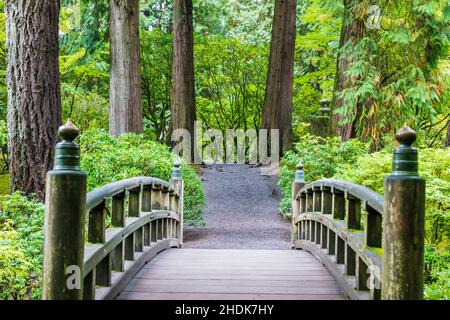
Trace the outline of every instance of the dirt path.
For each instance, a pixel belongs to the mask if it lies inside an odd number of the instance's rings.
[[[260,176],[260,168],[247,165],[231,164],[233,165],[213,165],[203,167],[202,181],[205,189],[206,205],[204,215],[206,222],[206,226],[201,228],[193,227],[185,227],[184,236],[184,247],[191,248],[202,248],[259,249],[290,249],[290,223],[284,220],[277,212],[280,196],[280,192],[277,184],[278,176]]]

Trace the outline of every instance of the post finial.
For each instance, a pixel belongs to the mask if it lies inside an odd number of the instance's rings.
[[[175,160],[173,166],[174,166],[173,168],[172,175],[172,179],[176,180],[180,180],[182,179],[181,172],[181,163],[177,160]]]
[[[295,183],[303,183],[305,182],[303,168],[303,166],[300,162],[298,165],[297,163],[296,169],[297,169],[295,173]]]
[[[398,142],[400,144],[398,148],[395,149],[393,157],[392,171],[392,175],[418,176],[418,153],[416,148],[412,147],[412,145],[416,140],[417,137],[416,132],[406,125],[395,134],[395,138]]]
[[[59,136],[62,138],[62,142],[57,143],[55,153],[55,163],[54,170],[71,170],[80,171],[80,153],[78,144],[73,141],[79,136],[79,129],[73,124],[69,118],[65,124],[59,127],[58,132]]]
[[[395,135],[396,140],[402,145],[406,146],[411,147],[414,142],[416,141],[416,136],[417,138],[416,132],[409,127],[410,126],[405,125],[403,128],[398,131]]]
[[[73,142],[79,135],[79,129],[72,123],[70,118],[68,118],[66,124],[59,127],[58,132],[59,136],[64,140],[69,142]]]

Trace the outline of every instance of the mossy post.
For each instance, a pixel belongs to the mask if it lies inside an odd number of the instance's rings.
[[[60,127],[58,133],[63,140],[56,145],[54,170],[47,172],[46,183],[46,198],[44,253],[42,299],[49,300],[73,300],[82,299],[84,247],[84,222],[86,198],[86,175],[79,169],[80,155],[79,147],[74,141],[79,134],[78,129],[71,123],[69,118],[66,124]]]
[[[181,170],[181,165],[179,161],[175,161],[172,173],[172,177],[169,183],[174,186],[175,190],[179,195],[177,202],[176,209],[177,207],[177,212],[180,216],[180,221],[179,221],[177,233],[179,237],[179,246],[181,247],[183,243],[183,202],[183,198],[184,188]]]
[[[297,239],[298,231],[298,227],[295,223],[295,219],[300,215],[300,201],[296,199],[296,196],[302,187],[306,185],[304,177],[303,166],[302,164],[298,164],[296,167],[295,177],[292,186],[292,224],[291,245],[293,249],[295,247],[294,243]]]
[[[424,241],[425,191],[425,181],[418,176],[418,157],[417,150],[411,146],[416,141],[416,133],[406,125],[394,135],[400,146],[394,151],[392,175],[386,178],[384,184],[385,201],[384,205],[382,246],[383,250],[382,259],[382,299],[391,300],[415,300],[423,298]]]

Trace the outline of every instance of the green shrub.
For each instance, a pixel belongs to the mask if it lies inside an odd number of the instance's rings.
[[[33,198],[29,199],[19,192],[15,192],[14,194],[1,197],[2,206],[0,214],[0,298],[5,299],[27,299],[29,298],[38,299],[40,296],[41,277],[42,269],[43,230],[44,220],[44,205],[38,200]]]
[[[95,130],[86,132],[80,136],[81,158],[81,168],[88,176],[88,188],[91,190],[111,182],[136,176],[152,176],[168,181],[171,176],[175,157],[170,151],[168,147],[152,140],[141,134],[126,134],[119,137],[111,137],[105,130]],[[190,165],[182,163],[182,175],[185,182],[184,205],[184,223],[189,224],[199,224],[203,223],[202,212],[205,202],[203,189],[199,178]]]
[[[426,241],[434,245],[442,243],[447,243],[450,236],[450,152],[446,149],[419,149],[419,173],[426,181]],[[340,179],[349,181],[363,185],[382,194],[383,190],[384,177],[390,175],[392,168],[392,153],[384,151],[368,154],[362,156],[356,160],[356,164],[340,164],[334,177]]]
[[[287,152],[281,162],[281,166],[280,171],[281,175],[279,183],[282,193],[282,197],[280,207],[280,212],[284,215],[289,215],[291,211],[291,185],[293,181],[297,163],[302,163],[304,167],[305,177],[305,181],[312,181],[324,178],[331,178],[336,172],[338,165],[344,163],[355,163],[356,159],[361,155],[367,153],[367,146],[356,140],[350,140],[342,143],[339,137],[322,138],[317,136],[307,134],[294,146],[293,150]]]
[[[425,291],[424,298],[430,300],[450,300],[450,268],[446,268],[438,273],[436,281],[425,285]]]

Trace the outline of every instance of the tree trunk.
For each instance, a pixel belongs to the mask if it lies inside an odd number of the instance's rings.
[[[172,105],[172,130],[183,129],[188,130],[191,136],[191,159],[194,159],[194,122],[196,118],[195,92],[194,73],[193,50],[193,28],[192,5],[192,0],[174,0],[173,7],[173,17],[174,21],[173,28],[173,82]],[[181,138],[176,135],[174,135],[175,143]]]
[[[111,60],[110,83],[110,100],[109,131],[111,135],[118,135],[129,132],[142,132],[143,128],[142,110],[141,103],[141,73],[139,31],[139,0],[110,0],[110,18],[109,22],[110,32],[110,50]]]
[[[59,0],[43,0],[39,1],[25,0],[8,0],[5,5],[6,21],[8,114],[8,148],[10,172],[10,185],[11,191],[20,190],[27,194],[35,193],[39,198],[44,199],[46,172],[52,168],[58,127],[61,122],[61,110],[60,87],[58,58],[59,54],[58,44]]]
[[[448,123],[446,137],[446,146],[450,147],[450,120]]]
[[[358,5],[361,0],[344,0],[345,9],[342,24],[339,47],[340,52],[337,57],[336,72],[334,87],[333,110],[340,109],[343,105],[343,100],[337,97],[337,93],[351,87],[354,79],[349,78],[345,74],[350,68],[353,61],[342,56],[341,50],[350,40],[350,49],[355,47],[358,42],[364,37],[366,32],[365,21],[359,17],[359,9]],[[343,116],[334,113],[332,117],[332,126],[334,134],[340,136],[345,140],[347,140],[355,136],[355,128],[361,110],[357,110],[356,115],[353,121],[344,125],[340,124]],[[361,105],[357,107],[360,109]]]
[[[296,0],[276,0],[273,19],[272,34],[269,63],[261,126],[264,129],[280,129],[280,151],[282,155],[292,146],[292,113],[294,57],[296,29]]]

